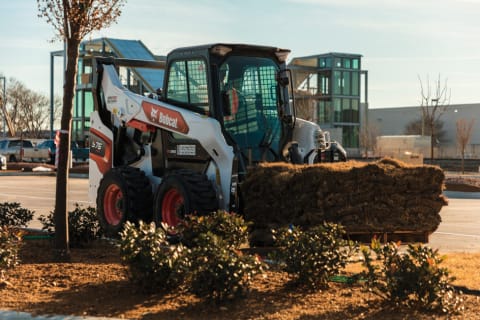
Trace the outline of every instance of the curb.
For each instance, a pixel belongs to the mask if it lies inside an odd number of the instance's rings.
[[[0,319],[5,320],[120,320],[120,318],[101,317],[81,316],[56,315],[53,316],[47,315],[34,316],[28,313],[24,312],[12,311],[0,310]]]
[[[0,171],[0,176],[56,176],[56,172],[23,172],[17,171],[19,172],[12,171],[6,172]],[[69,173],[69,178],[84,178],[88,179],[88,173]]]

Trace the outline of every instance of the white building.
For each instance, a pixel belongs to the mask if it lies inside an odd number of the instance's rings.
[[[480,159],[480,103],[475,104],[469,104],[449,105],[440,117],[440,121],[443,122],[443,131],[445,132],[441,139],[435,144],[435,158],[461,158],[461,153],[457,145],[457,134],[456,123],[458,119],[474,120],[474,125],[472,135],[466,150],[465,158]],[[377,128],[379,135],[383,136],[402,135],[406,134],[406,126],[410,123],[416,120],[422,119],[422,110],[420,106],[414,107],[404,107],[386,108],[368,109],[368,122],[370,127]],[[422,155],[426,158],[430,157],[429,153]]]

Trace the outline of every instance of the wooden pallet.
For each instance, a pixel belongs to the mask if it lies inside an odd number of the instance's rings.
[[[357,241],[363,243],[370,243],[374,237],[382,243],[392,242],[413,243],[429,243],[429,238],[430,232],[426,231],[394,231],[392,232],[347,232],[346,238],[350,240]]]

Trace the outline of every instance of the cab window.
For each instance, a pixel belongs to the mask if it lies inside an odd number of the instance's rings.
[[[171,64],[168,73],[168,86],[166,94],[166,98],[174,103],[177,102],[181,105],[203,114],[208,114],[209,108],[208,83],[207,78],[207,70],[205,61],[200,59],[194,59],[192,60],[186,60],[176,61]]]

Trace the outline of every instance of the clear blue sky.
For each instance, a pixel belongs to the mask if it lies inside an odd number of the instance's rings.
[[[117,24],[89,37],[107,37],[142,40],[155,54],[164,55],[175,47],[216,42],[228,42],[260,44],[292,49],[291,58],[329,52],[344,52],[363,54],[362,68],[369,71],[369,107],[412,106],[418,104],[420,93],[418,76],[436,78],[439,74],[448,80],[448,85],[451,90],[451,103],[480,103],[480,0],[260,0],[128,0]],[[45,94],[49,93],[49,51],[62,50],[62,44],[49,42],[54,36],[53,28],[37,16],[37,5],[35,0],[0,0],[0,74],[20,80],[32,89]]]

